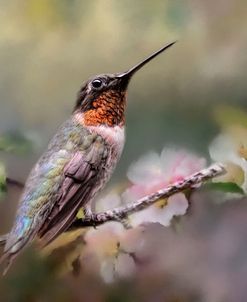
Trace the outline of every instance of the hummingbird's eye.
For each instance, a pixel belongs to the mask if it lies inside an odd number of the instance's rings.
[[[96,89],[98,89],[102,87],[103,83],[104,82],[100,79],[96,79],[92,81],[92,87]]]

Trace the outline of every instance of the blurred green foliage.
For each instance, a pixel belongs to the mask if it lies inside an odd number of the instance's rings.
[[[146,1],[120,1],[108,0],[102,1],[30,0],[22,1],[12,0],[0,2],[0,62],[2,71],[0,75],[0,97],[1,101],[0,122],[0,130],[24,132],[33,130],[40,145],[39,155],[60,123],[68,117],[74,105],[75,95],[83,81],[93,74],[125,70],[165,43],[178,39],[179,43],[140,72],[133,80],[130,87],[127,117],[127,141],[124,154],[115,176],[121,178],[125,173],[127,165],[139,155],[152,148],[160,150],[164,144],[173,144],[194,149],[201,153],[207,154],[207,147],[212,138],[217,132],[217,126],[212,117],[212,111],[217,104],[245,104],[246,86],[244,80],[246,76],[246,42],[244,30],[246,23],[241,1],[229,0],[223,7],[220,1],[188,1],[171,0],[150,2]]]
[[[10,133],[8,134],[7,134],[0,136],[0,151],[15,153],[19,155],[23,154],[27,154],[31,152],[32,150],[32,142],[22,134],[20,133],[16,133],[12,134]]]
[[[214,110],[214,114],[216,122],[217,122],[222,129],[224,129],[230,126],[238,125],[247,128],[247,112],[242,109],[238,107],[228,106],[224,106],[220,105],[222,106],[217,106]]]
[[[208,156],[208,145],[220,129],[238,123],[246,127],[246,114],[241,111],[246,107],[247,46],[246,31],[247,22],[245,1],[239,0],[216,1],[194,0],[138,0],[134,1],[98,0],[93,1],[75,0],[11,0],[0,2],[0,151],[0,158],[5,163],[0,165],[0,193],[6,189],[4,164],[14,174],[25,175],[46,146],[49,139],[55,132],[59,124],[69,117],[74,104],[75,96],[82,82],[90,76],[97,73],[123,71],[166,43],[178,39],[176,46],[147,66],[134,79],[130,86],[127,119],[127,142],[121,162],[113,178],[113,182],[123,179],[130,163],[148,150],[161,148],[165,145],[176,145],[191,149]],[[170,230],[153,226],[153,232],[149,231],[149,240],[137,261],[137,275],[130,280],[118,280],[115,284],[107,285],[95,274],[94,267],[83,267],[79,278],[54,276],[52,264],[44,261],[31,250],[24,254],[20,264],[0,283],[0,300],[5,302],[44,301],[182,301],[210,302],[215,301],[245,301],[246,295],[246,243],[245,236],[247,211],[245,202],[236,201],[233,208],[227,203],[216,209],[211,197],[200,191],[195,203],[192,215],[181,221],[182,227],[176,235]],[[17,199],[11,195],[1,204],[0,219],[4,232],[11,223]],[[232,183],[210,184],[214,189],[241,194],[241,188]],[[29,134],[31,130],[38,149],[34,149]],[[14,159],[14,155],[27,154],[27,159]]]
[[[0,162],[0,199],[3,192],[4,193],[6,190],[6,173],[5,168],[3,164],[3,163]]]

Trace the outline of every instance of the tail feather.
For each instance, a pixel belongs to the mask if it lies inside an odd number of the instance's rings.
[[[16,252],[15,254],[8,252],[7,252],[3,254],[0,259],[0,262],[3,266],[3,271],[2,275],[5,276],[10,267],[17,254]]]
[[[7,272],[13,261],[19,253],[28,242],[29,241],[29,237],[21,237],[14,241],[12,237],[11,239],[11,236],[3,235],[6,237],[4,238],[3,236],[0,238],[1,244],[5,243],[5,247],[2,255],[0,259],[0,264],[3,264],[4,269],[3,270],[3,274],[4,276]]]
[[[5,235],[2,235],[0,238],[0,245],[5,245],[5,250],[3,252],[2,256],[0,258],[0,263],[3,267],[3,273],[1,274],[5,275],[6,274],[14,259],[16,255],[16,253],[12,253],[10,248],[6,250],[6,244],[8,236],[8,234]]]

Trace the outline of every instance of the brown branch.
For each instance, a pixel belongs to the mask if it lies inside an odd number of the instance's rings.
[[[17,180],[7,177],[6,178],[6,184],[8,185],[12,185],[18,187],[19,189],[23,189],[24,187],[24,183],[21,182]]]
[[[176,193],[182,192],[188,189],[194,189],[195,186],[200,184],[215,177],[223,174],[226,172],[224,166],[220,164],[214,164],[214,165],[199,171],[187,177],[180,181],[174,183],[169,186],[154,193],[146,196],[140,199],[133,203],[129,204],[110,210],[103,212],[88,215],[80,219],[75,220],[75,222],[70,226],[69,230],[89,226],[97,226],[109,221],[123,221],[131,214],[139,211],[144,209],[153,204],[160,199],[164,198],[168,198]]]
[[[9,234],[3,234],[5,235],[1,235],[0,238],[0,246],[1,246],[5,245],[8,235]]]
[[[214,164],[214,165],[199,171],[191,175],[180,181],[174,183],[169,186],[154,193],[146,196],[130,204],[127,204],[121,207],[106,211],[85,216],[84,218],[75,220],[67,231],[69,231],[80,228],[92,226],[97,226],[110,221],[119,221],[123,222],[131,214],[137,212],[144,209],[153,204],[160,199],[169,197],[177,193],[182,192],[188,189],[194,189],[196,185],[200,184],[215,177],[223,174],[226,172],[224,166],[220,164]],[[0,236],[0,246],[5,244],[6,239],[8,234]]]

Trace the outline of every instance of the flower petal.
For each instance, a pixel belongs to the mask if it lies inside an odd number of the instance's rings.
[[[132,226],[136,226],[147,223],[159,223],[165,226],[169,226],[171,222],[171,221],[174,216],[183,215],[186,213],[188,206],[188,201],[183,193],[179,193],[172,196],[168,199],[168,201],[167,205],[162,208],[159,207],[155,204],[146,209],[131,215],[130,221]]]
[[[151,183],[156,182],[156,178],[161,176],[161,171],[160,158],[158,154],[154,152],[150,152],[142,157],[137,161],[130,166],[128,170],[127,176],[131,182],[135,184],[144,185],[148,183]]]
[[[131,277],[134,273],[136,269],[136,267],[135,263],[133,259],[129,254],[125,253],[120,253],[116,259],[115,266],[115,270],[117,275],[122,278],[126,278]]]

